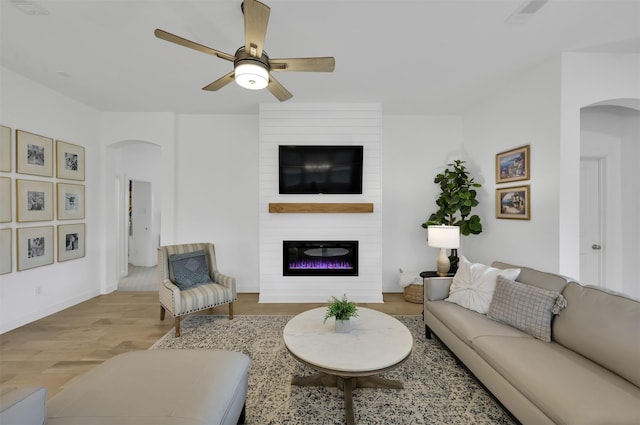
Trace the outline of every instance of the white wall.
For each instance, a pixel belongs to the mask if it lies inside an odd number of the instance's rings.
[[[0,124],[13,128],[12,173],[0,173],[12,179],[13,223],[0,223],[0,228],[11,228],[13,236],[13,272],[0,276],[0,332],[7,331],[98,295],[104,282],[104,275],[98,272],[104,269],[105,248],[102,242],[105,237],[101,175],[104,166],[100,153],[99,144],[100,116],[97,111],[50,90],[4,68],[0,68],[2,75],[0,79]],[[70,222],[53,221],[16,223],[15,198],[15,179],[25,179],[58,182],[58,178],[40,177],[15,173],[15,128],[85,147],[86,180],[80,183],[85,184],[86,196],[85,208],[86,238],[86,252],[84,258],[54,264],[18,272],[16,266],[16,228],[65,224]],[[53,256],[57,260],[57,251]]]
[[[484,185],[480,190],[478,211],[483,224],[483,232],[479,235],[472,235],[462,238],[460,252],[471,260],[488,264],[495,260],[518,264],[553,272],[559,272],[559,245],[558,241],[559,225],[558,213],[560,198],[558,183],[560,163],[560,59],[552,59],[526,72],[514,81],[506,82],[502,91],[466,113],[463,118],[463,143],[473,170],[479,173],[476,180]],[[531,161],[531,180],[496,185],[495,174],[496,154],[524,145],[530,145]],[[531,208],[531,220],[495,219],[495,187],[521,186],[530,184]]]
[[[488,262],[496,259],[559,273],[579,279],[579,234],[580,112],[582,108],[611,99],[640,99],[640,54],[624,54],[564,53],[560,58],[554,58],[528,71],[515,80],[504,84],[504,89],[465,114],[463,118],[464,133],[463,142],[464,148],[482,171],[485,186],[480,199],[484,230],[481,235],[463,239],[462,252],[477,261]],[[495,154],[525,144],[531,144],[531,180],[501,186],[531,185],[531,221],[495,220]],[[609,288],[621,290],[630,274],[625,271],[624,275],[609,284]],[[627,167],[621,166],[621,181],[626,182],[635,180],[627,160]],[[637,153],[637,144],[627,143],[629,157]],[[629,249],[636,257],[631,259],[633,265],[637,262],[637,246],[632,245]],[[626,183],[624,190],[637,190],[637,184]],[[638,130],[627,129],[627,137],[633,139]],[[634,120],[628,127],[636,128],[637,124]]]
[[[259,183],[258,164],[258,116],[234,115],[213,116],[209,115],[182,115],[178,117],[175,168],[176,172],[175,217],[175,243],[210,242],[215,244],[218,269],[223,273],[236,277],[238,292],[258,292],[259,286],[258,234],[258,187]]]
[[[460,150],[462,139],[462,122],[459,116],[393,116],[383,115],[382,169],[383,229],[383,292],[397,292],[403,289],[398,285],[399,269],[412,273],[435,269],[436,259],[439,253],[439,249],[428,247],[426,240],[426,230],[420,226],[437,208],[435,201],[439,194],[439,187],[434,181],[435,176],[444,170],[446,164],[460,158],[464,153]]]
[[[383,128],[381,157],[384,210],[382,228],[384,242],[382,265],[383,291],[402,290],[395,285],[398,266],[411,271],[432,268],[436,252],[423,245],[424,231],[418,226],[425,220],[438,193],[432,177],[454,158],[466,159],[472,173],[484,186],[480,193],[480,209],[485,231],[480,235],[463,238],[461,253],[476,261],[488,262],[497,259],[576,276],[579,271],[577,209],[581,108],[607,99],[640,98],[640,55],[616,55],[571,53],[537,66],[504,85],[504,89],[462,116],[462,125],[457,117],[399,117],[382,115]],[[177,116],[172,113],[100,113],[5,69],[1,69],[0,124],[86,146],[87,250],[85,258],[0,276],[0,333],[112,289],[117,286],[114,195],[115,171],[113,145],[125,141],[145,141],[161,146],[162,244],[212,239],[217,245],[220,270],[238,277],[238,290],[247,292],[259,290],[259,116]],[[494,206],[495,178],[495,153],[526,144],[531,144],[532,174],[531,184],[532,221],[496,220]],[[623,157],[637,159],[638,147],[635,143]],[[638,252],[637,244],[625,251],[625,258]],[[29,227],[13,222],[0,227]],[[634,169],[625,162],[623,173]],[[637,185],[623,189],[637,192]],[[39,285],[43,294],[34,295]]]

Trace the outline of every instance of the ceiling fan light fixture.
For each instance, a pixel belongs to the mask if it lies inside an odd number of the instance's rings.
[[[266,88],[269,82],[269,74],[267,69],[259,64],[250,62],[248,63],[240,63],[235,66],[235,80],[237,84],[244,88],[255,90],[258,90]]]

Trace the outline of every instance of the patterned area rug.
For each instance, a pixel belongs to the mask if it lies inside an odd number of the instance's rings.
[[[226,316],[193,315],[182,321],[180,338],[175,338],[173,329],[150,349],[218,349],[242,352],[251,357],[248,394],[246,402],[246,424],[299,424],[310,425],[344,424],[345,410],[341,391],[336,388],[291,386],[290,381],[293,376],[312,375],[315,371],[299,363],[288,354],[282,338],[282,331],[291,316],[236,316],[230,322]],[[425,339],[422,316],[394,316],[408,327],[414,338],[413,352],[408,360],[397,368],[380,376],[403,381],[404,390],[358,388],[353,393],[355,416],[357,424],[405,425],[416,424],[514,424],[512,420],[470,374],[460,366],[439,341]]]

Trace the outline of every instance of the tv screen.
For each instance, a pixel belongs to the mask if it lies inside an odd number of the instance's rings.
[[[363,146],[333,146],[329,145],[297,146],[280,146],[279,147],[279,194],[362,194],[363,156]]]

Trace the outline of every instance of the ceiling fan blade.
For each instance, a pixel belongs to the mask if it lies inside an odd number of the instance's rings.
[[[254,57],[261,58],[267,29],[270,12],[270,7],[256,0],[244,0],[242,4],[244,16],[245,38],[245,51],[250,55]]]
[[[227,74],[206,86],[202,88],[203,90],[212,91],[216,91],[230,83],[234,81],[235,71],[232,71]]]
[[[278,100],[282,102],[288,100],[294,96],[271,75],[269,77],[269,82],[267,88]]]
[[[227,53],[216,50],[211,48],[192,41],[170,33],[160,29],[156,29],[154,32],[155,36],[158,38],[189,48],[224,59],[232,62],[235,60],[235,56]]]
[[[269,62],[272,71],[305,72],[333,72],[335,68],[335,57],[313,57],[311,58],[297,58],[275,59],[270,59]]]

